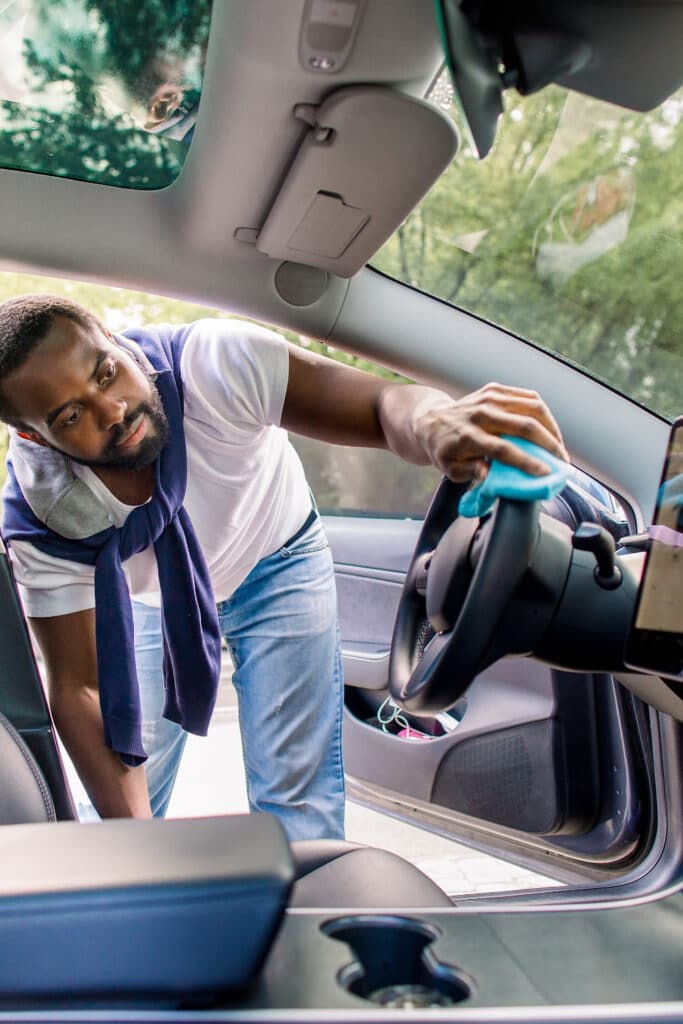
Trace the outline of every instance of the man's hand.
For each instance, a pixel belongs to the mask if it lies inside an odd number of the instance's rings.
[[[532,475],[542,475],[549,472],[549,466],[520,449],[500,435],[510,435],[531,441],[561,459],[568,460],[559,428],[548,408],[535,391],[491,383],[457,401],[450,399],[447,395],[428,389],[412,410],[412,433],[430,462],[445,475],[456,481],[484,478],[489,462],[494,459],[516,467]],[[400,404],[401,393],[385,396],[379,405]],[[394,408],[390,420],[394,420],[398,410]]]

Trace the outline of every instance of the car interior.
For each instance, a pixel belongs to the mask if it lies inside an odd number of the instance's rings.
[[[0,7],[4,72],[0,72],[0,260],[4,271],[64,278],[165,296],[264,323],[333,354],[462,396],[494,379],[539,391],[557,419],[573,463],[568,486],[555,496],[528,501],[503,496],[477,517],[457,515],[469,487],[430,475],[401,477],[397,508],[353,495],[353,455],[294,438],[320,505],[334,558],[345,674],[344,749],[349,795],[368,807],[548,875],[556,884],[508,893],[465,894],[447,890],[406,858],[364,843],[326,840],[289,843],[276,819],[265,814],[83,824],[78,818],[7,551],[0,540],[0,935],[0,1021],[365,1019],[379,1010],[397,1020],[404,1011],[482,1021],[683,1020],[683,736],[682,409],[683,351],[676,329],[676,271],[683,268],[683,192],[651,171],[651,194],[635,186],[634,153],[683,151],[683,3],[456,0],[17,0]],[[640,339],[637,314],[625,326],[591,287],[608,270],[621,287],[614,306],[643,279],[654,295],[641,363],[626,366]],[[531,109],[549,124],[560,91],[573,146],[555,139],[533,163]],[[515,214],[544,200],[548,213],[517,253]],[[569,148],[579,161],[609,152],[608,174],[564,173]],[[525,326],[531,294],[518,283],[529,273],[543,301],[537,335]],[[436,284],[425,286],[408,244],[431,254]],[[630,118],[615,144],[607,129],[607,104]],[[513,271],[492,257],[495,231],[505,234]],[[594,333],[579,304],[583,299],[613,332]],[[443,181],[454,191],[455,229],[445,197],[425,207]],[[661,120],[637,136],[637,119],[662,108]],[[633,263],[617,262],[634,237],[643,244]],[[463,269],[446,271],[446,253],[456,250]],[[558,196],[543,193],[551,174],[558,174]],[[588,340],[593,363],[568,339]],[[496,205],[512,187],[513,209]],[[382,719],[387,704],[404,717]]]

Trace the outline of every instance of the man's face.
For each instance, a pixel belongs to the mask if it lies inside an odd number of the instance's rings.
[[[94,326],[85,327],[64,316],[57,316],[48,332],[18,369],[7,375],[1,385],[5,394],[33,440],[56,449],[85,465],[134,470],[150,465],[157,457],[168,437],[168,423],[155,385],[138,363],[107,334]]]

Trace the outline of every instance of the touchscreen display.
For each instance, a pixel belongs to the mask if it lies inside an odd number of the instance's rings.
[[[683,419],[678,419],[672,429],[661,484],[659,488],[653,524],[649,528],[650,544],[641,581],[632,629],[627,646],[626,661],[628,665],[677,679],[683,679]]]

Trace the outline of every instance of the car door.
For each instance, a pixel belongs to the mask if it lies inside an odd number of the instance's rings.
[[[648,835],[651,809],[640,747],[648,716],[641,705],[610,677],[556,670],[531,658],[502,658],[479,676],[448,712],[423,719],[401,713],[389,696],[387,677],[392,633],[405,575],[437,475],[433,470],[406,466],[384,453],[318,447],[315,442],[295,438],[323,512],[335,564],[345,676],[344,747],[349,794],[354,799],[446,835],[464,837],[489,852],[503,845],[527,863],[537,860],[560,877],[611,870],[633,857]],[[616,525],[623,514],[615,502],[611,513]]]
[[[678,174],[680,133],[671,128],[666,145],[649,145],[672,116],[665,103],[644,120],[615,107],[553,87],[529,98],[509,97],[493,151],[481,162],[468,145],[373,261],[373,271],[354,281],[331,337],[331,344],[388,358],[397,370],[461,393],[492,379],[540,391],[562,425],[568,446],[600,484],[610,480],[630,529],[641,529],[650,519],[668,424],[680,407],[680,359],[673,347],[680,304],[656,288],[663,275],[680,265],[680,250],[663,224],[674,215],[654,182]],[[419,531],[426,485],[407,478],[395,489],[373,461],[365,472],[377,489],[371,502],[349,483],[360,457],[330,458],[322,475],[321,506],[334,514],[326,519],[336,566],[346,674],[346,766],[354,797],[427,826],[556,872],[600,877],[637,861],[652,839],[655,737],[649,710],[613,677],[559,670],[529,658],[501,659],[479,676],[445,716],[415,720],[398,717],[387,702],[386,673],[394,619],[406,570]],[[431,96],[446,109],[449,95],[437,81]],[[469,137],[455,104],[450,105],[463,140]],[[339,494],[329,502],[330,482],[339,484]]]

